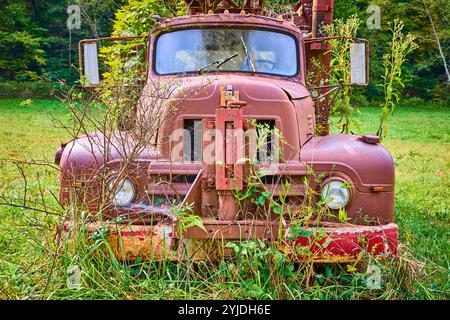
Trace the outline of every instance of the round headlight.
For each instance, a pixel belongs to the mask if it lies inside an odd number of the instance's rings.
[[[129,204],[134,200],[136,193],[134,184],[130,180],[126,179],[122,181],[117,183],[115,178],[109,181],[109,188],[112,193],[113,191],[113,196],[111,200],[114,206],[125,206]]]
[[[342,181],[336,180],[332,180],[323,186],[321,194],[323,200],[325,201],[327,206],[331,209],[339,209],[345,206],[348,202],[350,198],[350,192],[347,186]]]

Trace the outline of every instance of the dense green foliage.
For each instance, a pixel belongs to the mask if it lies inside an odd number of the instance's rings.
[[[25,0],[3,0],[0,4],[2,15],[0,22],[0,80],[28,81],[40,78],[50,81],[62,80],[71,83],[77,80],[77,56],[76,43],[82,38],[89,38],[114,34],[141,35],[146,33],[155,21],[148,16],[155,13],[163,16],[183,14],[182,1],[170,1],[148,0],[142,1],[128,0],[78,0],[74,1],[62,0],[45,1]],[[363,22],[358,35],[369,39],[371,44],[371,83],[368,88],[359,90],[370,100],[381,100],[383,95],[383,89],[378,85],[382,83],[383,65],[382,60],[390,38],[389,25],[395,18],[400,18],[405,24],[404,32],[413,34],[417,36],[419,47],[403,67],[402,74],[405,84],[405,91],[408,96],[427,100],[432,99],[448,104],[449,88],[443,62],[439,52],[435,36],[424,6],[426,2],[435,25],[437,35],[440,41],[444,55],[448,58],[448,50],[450,43],[448,21],[450,10],[447,0],[398,0],[394,1],[384,0],[335,0],[335,18],[347,18],[356,13]],[[66,11],[69,4],[80,4],[82,14],[81,29],[69,31],[66,25],[68,15]],[[377,4],[381,6],[382,17],[380,30],[366,28],[365,22],[370,15],[367,11],[369,4]],[[286,6],[297,0],[270,0],[269,8],[279,11],[286,10]]]
[[[39,1],[31,0],[1,0],[0,5],[0,10],[2,14],[0,21],[0,80],[15,81],[27,81],[41,79],[48,81],[58,81],[73,82],[78,79],[77,69],[78,67],[77,44],[80,39],[98,36],[108,36],[112,29],[112,18],[122,1],[99,0],[95,1],[83,0],[72,1],[66,0]],[[82,7],[81,16],[81,29],[74,29],[70,31],[67,26],[68,13],[66,8],[72,4],[78,4]]]

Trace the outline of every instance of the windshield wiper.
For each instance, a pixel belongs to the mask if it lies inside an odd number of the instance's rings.
[[[198,74],[199,73],[202,73],[202,71],[210,67],[211,66],[216,65],[217,70],[221,65],[222,65],[239,55],[240,54],[236,53],[224,59],[219,59],[212,62],[196,70]]]
[[[248,50],[244,40],[242,36],[241,37],[241,41],[243,45],[246,57],[249,64],[251,68],[253,73],[256,73],[256,71],[255,67],[251,58]]]

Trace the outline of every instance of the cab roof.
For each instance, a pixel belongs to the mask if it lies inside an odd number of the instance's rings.
[[[165,31],[168,29],[188,28],[194,26],[221,26],[219,25],[227,26],[252,26],[269,28],[281,30],[301,35],[300,29],[291,22],[268,17],[249,14],[217,13],[219,14],[203,14],[170,18],[165,19],[159,22],[151,32],[153,34]]]

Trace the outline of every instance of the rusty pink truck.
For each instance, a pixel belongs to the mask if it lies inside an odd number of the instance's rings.
[[[175,92],[168,99],[177,102],[177,109],[159,123],[156,140],[133,158],[126,172],[119,177],[115,175],[127,160],[127,154],[114,144],[124,143],[113,138],[107,149],[93,148],[90,141],[103,138],[99,132],[81,136],[61,146],[55,160],[60,166],[60,197],[63,204],[70,205],[80,187],[85,189],[87,206],[93,217],[86,225],[93,232],[101,226],[108,226],[107,239],[119,259],[179,259],[181,248],[192,257],[203,259],[231,255],[224,242],[254,239],[274,241],[295,251],[299,259],[328,262],[354,261],[363,251],[378,256],[396,255],[399,229],[394,222],[394,166],[392,157],[375,135],[329,135],[328,120],[330,107],[327,93],[339,86],[312,87],[307,85],[306,74],[313,71],[312,58],[320,60],[326,67],[329,63],[328,44],[320,32],[320,25],[333,22],[333,0],[302,0],[293,9],[293,18],[266,17],[262,1],[245,1],[243,8],[232,1],[190,1],[190,15],[163,19],[148,33],[147,80],[143,92],[149,91],[154,84],[175,81],[190,95]],[[366,85],[368,80],[368,43],[363,39],[349,39],[352,43],[352,83],[343,85]],[[180,211],[198,218],[198,223],[185,228],[180,226]],[[144,113],[152,106],[144,96],[140,98],[135,113]],[[98,211],[105,192],[111,200],[99,218]],[[68,232],[76,221],[68,219],[62,226]],[[109,169],[106,179],[97,178],[105,167]],[[96,39],[84,41],[81,46],[90,44]],[[262,147],[258,145],[258,138],[264,142]],[[173,138],[175,132],[181,132],[177,138]]]

